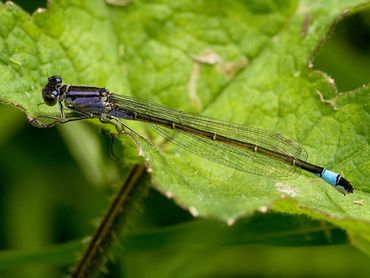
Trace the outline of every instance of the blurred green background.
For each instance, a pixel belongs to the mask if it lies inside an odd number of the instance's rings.
[[[112,158],[110,137],[89,123],[73,123],[50,129],[36,129],[28,123],[23,113],[12,107],[0,105],[0,207],[0,247],[0,277],[63,277],[75,260],[81,248],[81,240],[91,234],[114,194],[125,178],[128,171]],[[107,277],[274,277],[278,276],[291,277],[303,276],[334,277],[370,277],[369,258],[349,245],[349,240],[344,232],[326,223],[311,220],[306,217],[272,214],[258,214],[250,218],[243,219],[231,227],[219,222],[196,219],[153,189],[149,189],[141,205],[137,203],[137,213],[130,218],[130,229],[125,234],[121,247],[115,249],[114,263],[109,263]],[[326,72],[335,79],[339,91],[351,90],[370,82],[370,12],[351,16],[339,23],[329,40],[323,46],[314,62],[314,67]],[[72,126],[76,124],[81,132],[81,142],[84,146],[98,148],[95,155],[80,152],[69,133],[77,128]],[[46,7],[46,1],[25,1],[14,1],[30,13],[39,7]]]

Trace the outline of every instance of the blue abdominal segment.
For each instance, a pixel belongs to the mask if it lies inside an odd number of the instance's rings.
[[[321,178],[331,185],[336,186],[341,176],[339,174],[326,169],[325,168],[321,174]]]
[[[321,174],[315,174],[320,177],[325,181],[336,188],[336,189],[345,194],[348,193],[350,193],[354,190],[348,186],[350,184],[349,183],[344,177],[339,174],[324,168]]]

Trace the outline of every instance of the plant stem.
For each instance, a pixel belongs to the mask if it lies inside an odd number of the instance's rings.
[[[130,174],[120,189],[103,218],[100,224],[81,259],[77,264],[71,276],[72,278],[89,277],[92,272],[93,272],[95,267],[103,261],[103,252],[105,245],[111,238],[113,228],[120,218],[120,215],[126,210],[129,205],[130,198],[133,194],[136,185],[145,172],[145,166],[141,164],[138,164],[133,167]]]

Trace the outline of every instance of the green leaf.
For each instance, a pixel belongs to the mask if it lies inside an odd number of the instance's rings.
[[[81,1],[61,0],[52,2],[48,10],[35,12],[31,17],[13,4],[0,4],[0,101],[20,107],[30,119],[42,115],[58,115],[58,108],[43,106],[40,92],[46,81],[46,70],[50,74],[60,74],[68,84],[101,86],[125,95],[131,95],[186,111],[205,114],[214,118],[277,131],[297,141],[307,149],[310,162],[343,173],[355,186],[355,194],[343,196],[321,180],[308,174],[302,174],[298,179],[280,181],[242,173],[210,162],[171,145],[160,151],[140,138],[137,139],[150,167],[154,184],[159,190],[196,215],[220,219],[232,223],[239,217],[270,209],[292,214],[300,213],[331,222],[347,230],[356,243],[370,242],[369,186],[367,182],[370,170],[368,142],[369,138],[369,86],[364,86],[352,92],[338,93],[333,80],[326,74],[312,69],[313,58],[319,45],[325,40],[334,23],[347,15],[365,9],[367,1],[290,1],[229,1],[225,2],[205,1],[137,1],[121,7],[109,5],[103,1]],[[134,128],[150,137],[154,136],[150,129],[134,123]]]
[[[125,238],[124,250],[128,258],[138,253],[146,253],[151,251],[164,252],[169,248],[189,251],[195,248],[200,248],[204,249],[222,247],[244,246],[250,244],[256,245],[285,246],[297,247],[314,245],[319,246],[329,245],[338,246],[346,244],[346,236],[344,232],[330,225],[311,220],[304,217],[300,218],[279,214],[271,214],[267,215],[258,215],[241,221],[230,227],[218,222],[206,220],[191,221],[175,225],[128,232]],[[82,241],[74,241],[57,245],[29,250],[0,251],[0,269],[4,270],[26,265],[39,264],[62,266],[74,262],[76,252],[84,246]],[[185,238],[189,244],[183,245]]]
[[[319,276],[325,273],[329,273],[333,276],[345,273],[357,273],[359,277],[365,277],[369,271],[368,257],[346,244],[346,236],[344,232],[328,224],[310,220],[305,217],[296,217],[279,214],[270,214],[258,215],[245,219],[230,227],[218,222],[207,220],[190,221],[182,224],[130,232],[125,238],[123,250],[118,247],[114,270],[110,270],[110,275],[114,277],[122,276],[114,273],[117,267],[122,268],[123,272],[142,277],[173,277],[180,266],[185,272],[182,276],[190,277],[199,276],[199,273],[217,273],[221,271],[226,276],[236,273],[243,276],[250,273],[266,274],[266,269],[279,269],[279,273],[290,274],[315,273]],[[51,266],[63,267],[74,262],[76,253],[82,248],[83,242],[72,241],[61,244],[26,250],[0,251],[0,268],[3,273],[9,272],[13,269],[23,269],[30,266],[40,266],[44,269]],[[309,267],[301,266],[311,259]],[[348,257],[352,261],[348,265]]]

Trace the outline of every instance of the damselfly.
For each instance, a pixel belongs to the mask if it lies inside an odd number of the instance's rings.
[[[265,130],[217,120],[202,116],[178,111],[162,105],[129,97],[117,95],[104,88],[85,86],[75,86],[63,84],[61,76],[53,76],[48,78],[48,82],[42,91],[42,97],[47,105],[52,106],[58,103],[60,110],[60,117],[56,122],[63,122],[96,117],[104,121],[114,121],[122,127],[126,127],[122,120],[131,120],[145,122],[155,129],[163,137],[185,149],[209,160],[245,172],[280,179],[293,178],[297,176],[301,169],[318,176],[343,193],[352,193],[354,189],[350,182],[341,175],[319,166],[306,162],[307,154],[303,147],[278,133]]]

